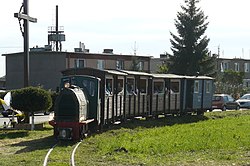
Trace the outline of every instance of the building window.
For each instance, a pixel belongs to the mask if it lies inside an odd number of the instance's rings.
[[[246,72],[250,72],[250,63],[245,63],[244,66],[244,71]]]
[[[124,61],[122,60],[117,60],[116,63],[116,69],[124,69]]]
[[[234,63],[234,67],[235,71],[239,71],[239,63]]]
[[[104,69],[104,60],[97,60],[97,69]]]
[[[250,86],[250,79],[243,79],[243,83],[244,87],[245,87],[249,88]]]
[[[221,72],[225,72],[224,71],[229,69],[229,67],[228,62],[221,62],[220,69],[221,67]]]
[[[84,59],[75,59],[75,68],[84,68],[85,67],[85,63]]]
[[[138,63],[138,67],[139,71],[143,71],[144,69],[144,63],[145,62],[141,61]]]

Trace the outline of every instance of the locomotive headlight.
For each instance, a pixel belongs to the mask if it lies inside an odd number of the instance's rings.
[[[62,129],[60,133],[60,135],[62,138],[66,138],[67,134],[67,131],[64,129]]]
[[[72,139],[72,128],[59,128],[58,131],[59,131],[58,138],[60,139],[67,140],[65,139],[69,140]]]
[[[70,86],[70,82],[69,84],[68,82],[64,84],[64,88],[69,88]]]

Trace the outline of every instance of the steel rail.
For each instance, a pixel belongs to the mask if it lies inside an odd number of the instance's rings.
[[[51,148],[50,149],[46,155],[44,161],[43,166],[47,166],[48,160],[50,154],[57,145],[57,143]]]
[[[74,158],[76,150],[78,147],[82,142],[81,140],[80,142],[78,142],[76,146],[74,148],[72,152],[70,162],[71,160],[71,166],[75,166],[75,159]]]

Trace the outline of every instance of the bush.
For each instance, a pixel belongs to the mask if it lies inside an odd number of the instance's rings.
[[[50,93],[43,89],[36,87],[26,87],[28,88],[24,88],[13,91],[12,96],[12,102],[11,106],[15,109],[22,111],[26,113],[32,113],[41,111],[45,111],[50,109],[52,105],[52,99]]]

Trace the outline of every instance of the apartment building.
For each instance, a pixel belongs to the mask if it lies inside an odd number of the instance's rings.
[[[216,67],[218,72],[224,72],[226,70],[232,70],[240,72],[244,72],[245,74],[244,80],[243,81],[243,85],[247,87],[250,87],[250,60],[246,59],[236,58],[232,59],[222,58],[218,58],[216,63],[217,63]]]
[[[100,69],[119,69],[130,70],[134,62],[138,65],[138,69],[144,71],[149,72],[150,68],[150,61],[151,57],[147,56],[122,55],[118,54],[114,54],[112,49],[104,49],[103,53],[89,53],[89,51],[75,50],[78,52],[58,52],[46,51],[39,49],[33,49],[30,52],[30,57],[29,61],[30,67],[30,77],[29,86],[41,86],[46,89],[56,90],[59,85],[61,76],[62,76],[61,71],[71,68],[79,68],[90,67]],[[6,90],[15,89],[24,87],[24,75],[23,70],[24,66],[23,59],[23,52],[20,53],[6,54],[1,55],[6,57]]]

